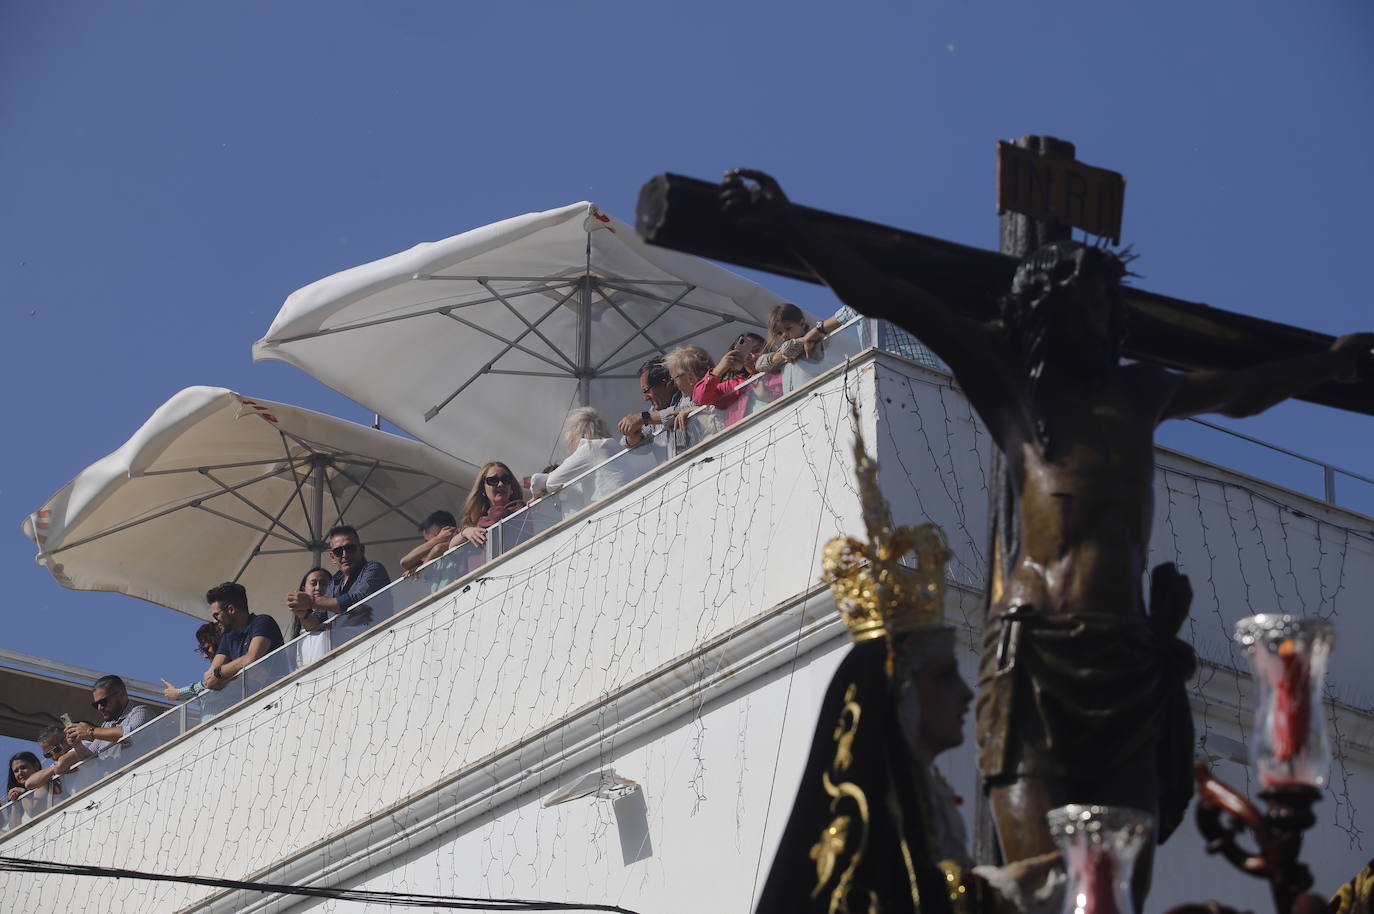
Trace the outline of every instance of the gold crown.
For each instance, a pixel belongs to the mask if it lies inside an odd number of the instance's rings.
[[[889,507],[878,488],[877,465],[868,455],[859,429],[857,405],[853,411],[855,422],[854,460],[864,521],[870,542],[864,543],[850,536],[831,539],[823,549],[822,578],[831,586],[839,611],[856,642],[943,624],[944,572],[950,555],[942,529],[931,523],[894,527]],[[903,564],[901,559],[914,550],[915,568]]]

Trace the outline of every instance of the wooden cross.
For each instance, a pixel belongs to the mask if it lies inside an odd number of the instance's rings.
[[[1124,290],[1129,316],[1129,334],[1124,352],[1127,357],[1176,369],[1236,369],[1285,357],[1330,348],[1331,336],[1127,286]],[[797,214],[846,242],[878,271],[910,279],[946,301],[959,304],[969,317],[982,320],[996,317],[999,298],[1007,292],[1018,258],[816,209],[796,206]],[[636,212],[636,230],[648,242],[683,252],[814,283],[822,281],[775,239],[744,229],[720,212],[718,183],[664,173],[650,180],[641,191]],[[1347,411],[1374,415],[1374,376],[1352,384],[1327,383],[1298,398]]]

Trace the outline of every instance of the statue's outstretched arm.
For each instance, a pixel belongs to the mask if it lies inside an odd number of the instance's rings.
[[[1357,333],[1339,337],[1328,350],[1231,371],[1198,371],[1178,376],[1173,392],[1161,418],[1179,418],[1211,412],[1238,418],[1257,414],[1284,400],[1304,393],[1327,381],[1354,381],[1374,370],[1374,333]]]
[[[793,216],[791,203],[775,179],[763,172],[746,169],[736,169],[728,172],[721,186],[721,206],[726,213],[776,233],[844,302],[867,316],[889,320],[912,329],[921,328],[923,341],[935,348],[937,339],[965,330],[979,331],[982,325],[959,314],[915,283],[880,272],[838,239],[827,236]],[[746,185],[745,179],[754,182],[754,186]]]
[[[949,366],[958,381],[987,421],[987,411],[1001,411],[1012,398],[1016,382],[1006,373],[1011,361],[999,334],[987,324],[973,320],[914,282],[876,269],[839,239],[828,236],[792,214],[792,205],[774,178],[758,170],[738,169],[729,172],[721,186],[721,209],[747,222],[757,223],[760,229],[777,233],[791,249],[844,302],[866,316],[887,320],[913,333]]]

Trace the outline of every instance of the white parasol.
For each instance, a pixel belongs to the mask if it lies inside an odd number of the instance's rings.
[[[396,574],[400,557],[417,543],[417,525],[439,507],[457,513],[476,469],[416,441],[297,407],[247,398],[220,387],[191,387],[165,402],[121,448],[84,470],[24,521],[23,532],[39,545],[38,562],[48,568],[58,582],[71,589],[120,592],[206,619],[205,590],[225,580],[244,584],[253,612],[270,612],[281,624],[290,621],[283,599],[313,564],[332,568],[325,555],[324,532],[341,520],[356,527],[371,559],[379,560]]]
[[[762,286],[699,259],[644,244],[629,227],[586,202],[515,217],[326,277],[292,294],[254,350],[254,358],[288,361],[424,441],[477,463],[499,458],[523,477],[564,456],[558,438],[566,412],[575,405],[596,405],[609,422],[643,407],[637,369],[645,359],[684,343],[697,343],[718,358],[742,331],[763,331],[769,311],[783,300]]]

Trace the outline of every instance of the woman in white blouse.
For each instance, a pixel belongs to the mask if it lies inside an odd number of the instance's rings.
[[[619,438],[612,438],[610,429],[595,408],[579,407],[569,412],[562,434],[571,455],[552,472],[535,474],[529,479],[529,487],[534,498],[566,488],[559,500],[565,514],[571,513],[605,497],[625,483],[625,469],[614,460],[569,487],[569,484],[592,468],[623,451]]]

